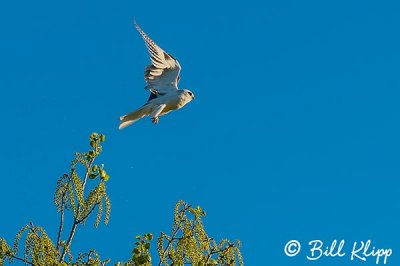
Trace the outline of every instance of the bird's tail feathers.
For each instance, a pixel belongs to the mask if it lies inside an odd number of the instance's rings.
[[[149,107],[145,105],[140,108],[128,114],[124,115],[120,117],[120,123],[119,128],[120,130],[132,124],[138,120],[149,114]]]

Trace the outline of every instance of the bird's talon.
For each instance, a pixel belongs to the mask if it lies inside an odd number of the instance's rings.
[[[154,117],[153,116],[152,121],[154,124],[158,124],[159,118],[158,117]]]

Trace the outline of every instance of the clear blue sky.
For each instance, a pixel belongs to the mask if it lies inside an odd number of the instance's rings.
[[[52,197],[57,178],[67,171],[74,152],[87,150],[88,135],[94,131],[105,133],[107,138],[101,159],[110,173],[108,188],[112,203],[110,224],[93,231],[90,223],[78,231],[72,247],[73,252],[96,248],[105,259],[125,260],[129,257],[136,234],[171,230],[173,205],[180,199],[207,210],[205,225],[209,234],[216,238],[240,239],[246,265],[376,265],[372,258],[366,262],[352,261],[348,258],[325,258],[310,264],[303,253],[293,258],[286,257],[282,249],[288,240],[297,239],[304,244],[313,239],[328,241],[344,239],[348,243],[371,239],[376,247],[395,249],[387,265],[399,265],[400,207],[400,127],[399,122],[400,74],[399,4],[394,1],[246,1],[239,2],[131,1],[2,1],[0,5],[0,89],[1,144],[0,163],[1,175],[0,196],[1,206],[0,233],[12,243],[14,234],[29,221],[43,226],[54,238],[59,220]],[[149,59],[143,42],[133,26],[133,17],[159,45],[178,59],[182,67],[180,86],[193,90],[197,98],[184,108],[161,118],[157,127],[146,119],[118,132],[118,117],[143,104],[148,96],[144,89],[143,70]]]

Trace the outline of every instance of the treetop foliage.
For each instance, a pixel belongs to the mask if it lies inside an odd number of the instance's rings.
[[[89,139],[90,149],[84,153],[76,153],[71,163],[69,172],[58,178],[55,192],[54,201],[60,217],[57,236],[55,242],[50,238],[42,227],[35,225],[31,222],[25,226],[17,233],[12,248],[4,238],[0,238],[0,266],[4,265],[5,261],[12,263],[16,261],[23,261],[26,265],[45,266],[100,266],[109,264],[112,260],[108,259],[102,260],[95,250],[79,253],[75,259],[70,249],[75,233],[79,226],[85,223],[90,216],[96,216],[94,225],[97,229],[102,220],[106,225],[110,219],[111,205],[110,199],[106,191],[106,182],[110,179],[103,165],[95,162],[102,151],[102,144],[105,140],[105,134],[92,133]],[[173,224],[170,234],[161,232],[157,240],[157,247],[159,259],[157,265],[181,266],[186,265],[204,266],[227,265],[243,265],[243,260],[240,251],[241,244],[238,240],[233,242],[225,239],[218,243],[206,233],[202,220],[206,213],[199,206],[195,208],[183,201],[179,200],[175,207]],[[152,266],[152,259],[150,251],[153,234],[148,233],[136,236],[130,259],[126,262],[116,262],[115,266]],[[65,221],[65,212],[72,212],[72,221]],[[70,229],[65,231],[66,226]]]

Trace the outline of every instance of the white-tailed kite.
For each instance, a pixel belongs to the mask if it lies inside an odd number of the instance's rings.
[[[181,108],[194,99],[194,95],[191,91],[186,89],[180,90],[177,85],[180,79],[180,72],[181,68],[179,62],[171,55],[162,50],[155,42],[151,40],[141,28],[135,23],[136,28],[139,32],[144,40],[149,52],[151,61],[151,65],[146,66],[144,76],[147,84],[145,88],[150,91],[150,96],[145,104],[138,109],[130,113],[120,117],[120,122],[119,129],[122,129],[126,127],[145,116],[150,116],[154,124],[157,124],[160,116],[164,115],[170,112]]]

